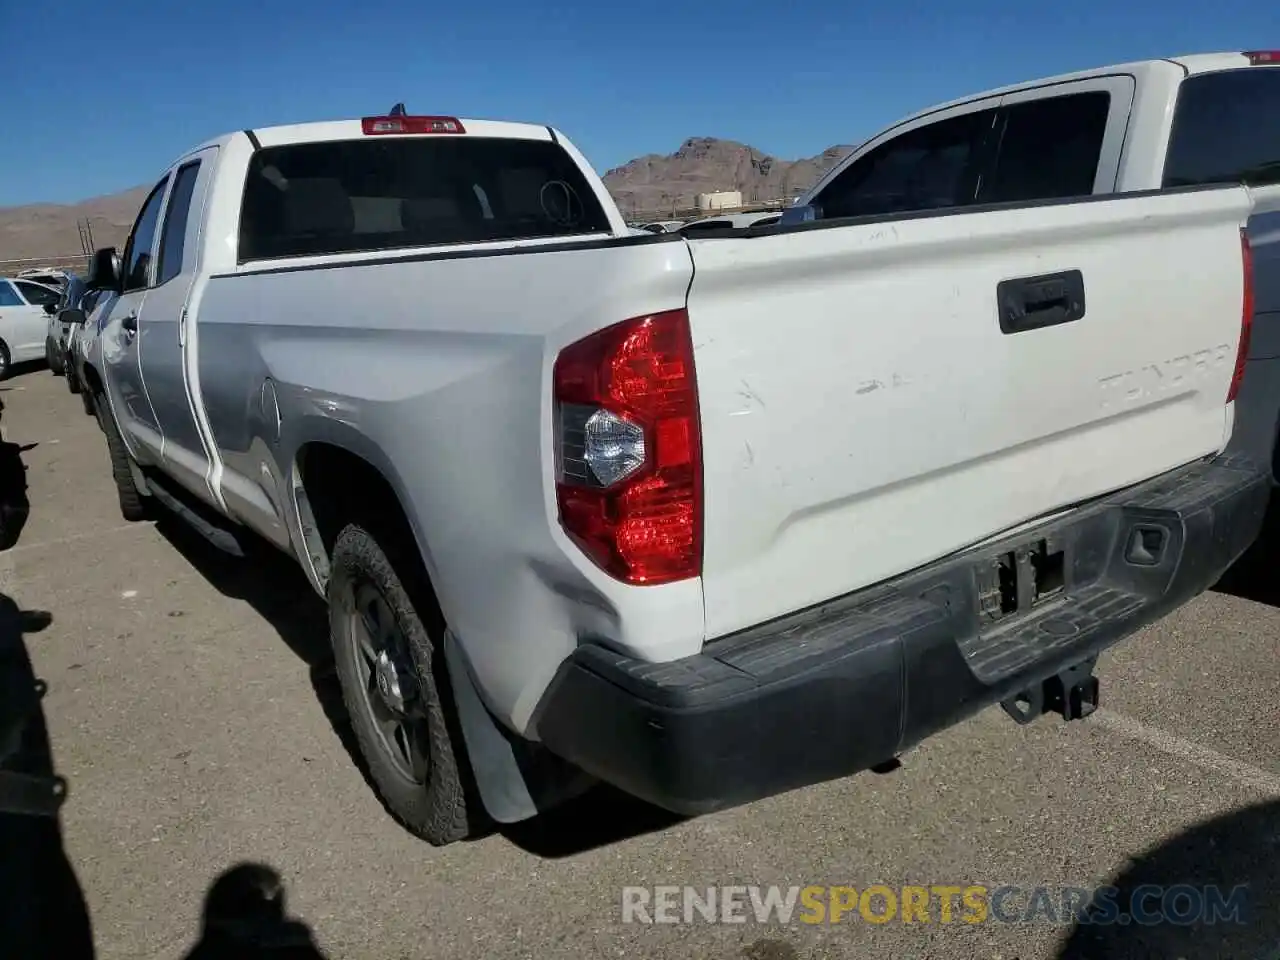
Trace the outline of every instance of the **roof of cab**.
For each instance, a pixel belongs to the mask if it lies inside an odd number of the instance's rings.
[[[1170,57],[1171,61],[1183,67],[1189,74],[1193,74],[1251,67],[1255,66],[1243,52],[1207,53]]]
[[[360,119],[348,119],[260,127],[227,133],[204,142],[185,152],[184,158],[207,148],[224,146],[233,139],[252,132],[262,147],[300,143],[327,142],[365,138]],[[378,139],[388,139],[456,136],[549,141],[554,138],[550,127],[538,124],[504,121],[457,118],[466,132],[462,134],[429,134],[379,135]]]
[[[893,124],[894,127],[927,115],[975,101],[1002,96],[1033,88],[1103,76],[1128,73],[1140,74],[1155,70],[1172,68],[1183,70],[1190,74],[1252,67],[1252,63],[1243,52],[1221,52],[1196,54],[1107,65],[1074,72],[1044,77],[975,93],[932,106],[903,118]]]

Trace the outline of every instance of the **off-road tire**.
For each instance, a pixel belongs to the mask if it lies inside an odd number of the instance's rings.
[[[408,830],[434,846],[443,846],[464,839],[480,830],[486,819],[471,784],[470,771],[448,686],[448,676],[441,645],[444,625],[433,596],[417,570],[418,564],[393,534],[382,534],[378,539],[365,527],[353,523],[341,530],[334,545],[328,589],[329,621],[336,668],[352,730],[373,784],[387,810]],[[426,733],[429,770],[425,787],[408,779],[395,766],[367,711],[365,689],[355,662],[357,641],[348,623],[356,589],[366,583],[381,593],[410,649],[426,720]]]
[[[148,501],[137,489],[130,466],[131,458],[129,454],[104,396],[99,393],[94,402],[97,412],[97,419],[106,439],[111,464],[113,480],[116,486],[121,514],[126,521],[133,522],[147,520],[150,514]]]

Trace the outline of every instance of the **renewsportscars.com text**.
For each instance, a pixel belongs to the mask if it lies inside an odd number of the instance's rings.
[[[1124,898],[1116,887],[979,885],[907,885],[896,887],[877,884],[861,888],[849,886],[737,886],[703,887],[681,886],[627,887],[622,890],[622,922],[648,924],[737,923],[830,924],[845,922],[924,924],[1040,923],[1070,925],[1245,924],[1248,916],[1248,890],[1244,885],[1227,890],[1214,886],[1138,886]]]

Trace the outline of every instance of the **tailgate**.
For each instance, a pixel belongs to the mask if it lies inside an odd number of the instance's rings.
[[[1060,508],[1121,488],[1222,449],[1230,433],[1229,389],[1240,335],[1242,288],[1240,231],[1251,202],[1243,187],[1150,195],[848,225],[825,225],[770,235],[690,241],[696,269],[689,299],[703,432],[705,508],[704,587],[709,638],[893,577]],[[1083,289],[1083,316],[1054,304],[1079,301]]]

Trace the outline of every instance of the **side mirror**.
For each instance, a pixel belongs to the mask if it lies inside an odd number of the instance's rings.
[[[94,253],[90,263],[86,284],[87,288],[94,290],[108,290],[119,291],[122,279],[121,274],[121,261],[115,247],[100,248]]]
[[[820,220],[822,216],[821,207],[815,204],[804,204],[789,207],[783,210],[779,223],[780,226],[788,226]]]
[[[46,315],[53,316],[58,312],[58,305],[55,303],[48,303],[43,306],[43,310]]]
[[[61,312],[61,321],[73,325],[79,325],[87,322],[87,317],[83,309],[77,308],[67,308]]]

